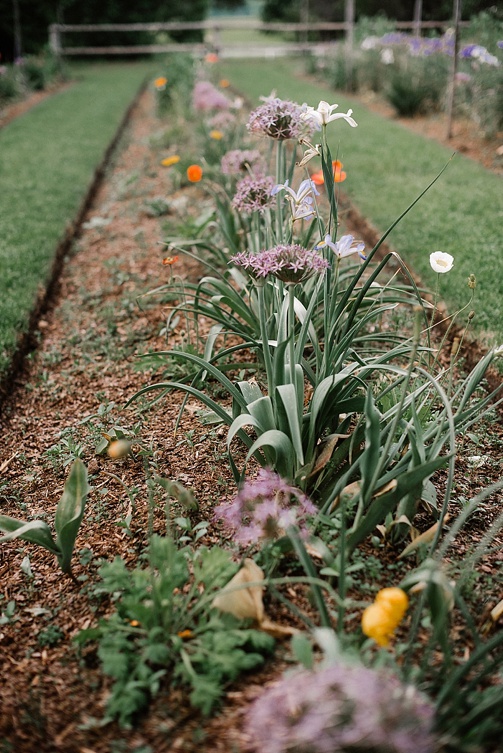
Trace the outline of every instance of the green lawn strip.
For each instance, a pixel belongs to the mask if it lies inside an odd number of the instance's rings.
[[[435,291],[437,280],[429,264],[429,254],[434,251],[444,251],[453,254],[455,261],[453,271],[439,278],[439,294],[452,314],[469,301],[468,276],[475,273],[477,282],[473,308],[476,314],[473,324],[475,332],[482,342],[489,345],[503,343],[503,251],[502,247],[503,185],[501,178],[464,156],[456,154],[439,180],[392,232],[389,243],[430,289]],[[342,112],[352,107],[359,128],[353,129],[342,120],[329,125],[328,131],[332,153],[343,161],[348,176],[343,189],[360,212],[381,232],[387,229],[448,162],[453,152],[433,141],[411,132],[401,125],[372,113],[359,103],[327,87],[295,75],[303,70],[302,62],[283,58],[273,61],[239,60],[221,62],[221,72],[256,105],[260,97],[275,92],[278,97],[317,106],[319,101],[337,102]]]
[[[21,334],[26,332],[37,296],[49,281],[58,244],[64,236],[65,230],[76,216],[95,174],[129,106],[152,67],[152,63],[116,64],[75,64],[71,68],[73,84],[50,97],[0,130],[0,377],[7,370]]]

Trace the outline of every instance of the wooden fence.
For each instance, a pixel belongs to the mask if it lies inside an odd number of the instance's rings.
[[[263,57],[295,54],[307,51],[320,52],[324,51],[336,41],[336,32],[344,32],[346,41],[352,40],[354,24],[350,22],[330,23],[326,22],[314,23],[263,23],[258,20],[242,18],[238,19],[221,20],[213,19],[200,22],[190,22],[74,25],[54,24],[49,27],[49,37],[51,50],[58,56],[73,56],[150,54],[186,51],[202,55],[210,51],[216,52],[222,57]],[[204,32],[204,43],[157,43],[136,45],[86,46],[66,46],[64,37],[73,33],[122,32],[148,32],[155,34],[162,32],[178,32],[188,30],[200,30]],[[222,40],[222,33],[226,30],[246,30],[264,33],[264,44],[233,44]],[[453,22],[426,22],[417,20],[410,22],[395,22],[394,26],[398,30],[411,30],[417,35],[428,29],[445,30]],[[267,38],[267,32],[294,34],[298,41],[294,42],[270,42]],[[327,37],[330,32],[334,32],[332,39],[324,42],[309,42],[309,32],[324,32]]]

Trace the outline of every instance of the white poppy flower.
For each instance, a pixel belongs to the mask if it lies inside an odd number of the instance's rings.
[[[435,252],[430,255],[430,264],[433,270],[438,273],[444,273],[448,272],[452,269],[454,261],[453,256],[448,253],[442,252]]]

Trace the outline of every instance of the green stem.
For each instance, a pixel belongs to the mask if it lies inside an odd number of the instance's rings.
[[[297,530],[291,526],[287,532],[290,539],[301,564],[307,576],[313,578],[311,585],[314,598],[320,617],[321,625],[324,627],[332,628],[332,622],[319,585],[315,582],[317,579],[317,573],[312,561],[306,550]]]
[[[267,328],[264,288],[264,284],[258,284],[257,286],[259,303],[259,312],[260,328],[265,369],[269,395],[274,404],[275,398],[275,388],[273,376],[273,371],[271,355],[269,345],[269,340]]]
[[[294,309],[295,293],[295,284],[288,284],[288,320],[289,342],[289,352],[290,374],[290,381],[295,387],[295,313]]]

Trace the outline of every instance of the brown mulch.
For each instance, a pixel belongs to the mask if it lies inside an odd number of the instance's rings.
[[[213,505],[234,495],[234,483],[223,455],[226,434],[193,420],[201,407],[191,399],[176,435],[173,430],[182,397],[173,392],[149,412],[141,413],[135,404],[124,410],[124,404],[139,388],[163,378],[163,365],[138,370],[138,354],[166,349],[165,321],[173,302],[159,296],[141,296],[174,276],[197,280],[201,270],[195,262],[181,256],[173,267],[162,266],[163,249],[159,241],[196,206],[201,211],[207,199],[196,185],[174,190],[167,170],[159,165],[159,152],[151,147],[151,135],[160,129],[151,92],[147,91],[139,98],[126,133],[63,266],[51,304],[37,324],[38,347],[30,354],[1,408],[0,501],[2,515],[46,518],[50,524],[65,481],[66,464],[76,447],[89,469],[93,490],[76,546],[75,569],[78,585],[61,575],[51,554],[35,547],[16,542],[0,546],[1,613],[9,601],[16,603],[13,618],[0,627],[0,750],[22,753],[103,753],[138,750],[150,745],[151,751],[226,751],[247,749],[241,721],[247,705],[288,663],[281,647],[273,665],[230,688],[221,714],[206,722],[191,710],[182,691],[162,692],[133,730],[122,730],[114,723],[100,729],[88,724],[92,718],[101,718],[109,685],[91,655],[81,656],[72,641],[80,630],[93,624],[104,608],[89,596],[99,560],[120,556],[133,565],[147,541],[149,498],[146,475],[154,473],[179,480],[194,490],[201,508],[196,519],[210,519]],[[501,429],[495,429],[495,437],[480,436],[476,453],[468,443],[461,489],[468,499],[472,491],[499,477],[498,464],[492,448],[502,441]],[[117,424],[131,428],[138,424],[142,446],[149,449],[148,462],[137,452],[120,461],[94,453],[101,434]],[[171,213],[162,218],[150,215],[149,200],[167,195]],[[182,318],[169,337],[168,347],[187,342],[188,334]],[[137,490],[129,534],[122,524],[130,509],[125,487]],[[481,511],[473,527],[481,533],[496,514],[494,508]],[[164,511],[161,504],[154,509],[154,529],[164,531]],[[497,551],[482,564],[494,573],[501,560]],[[498,593],[488,593],[480,612],[498,600]],[[201,543],[213,544],[218,538],[211,530]],[[44,640],[56,627],[61,638],[48,642]],[[110,407],[110,413],[99,417],[100,405]]]

